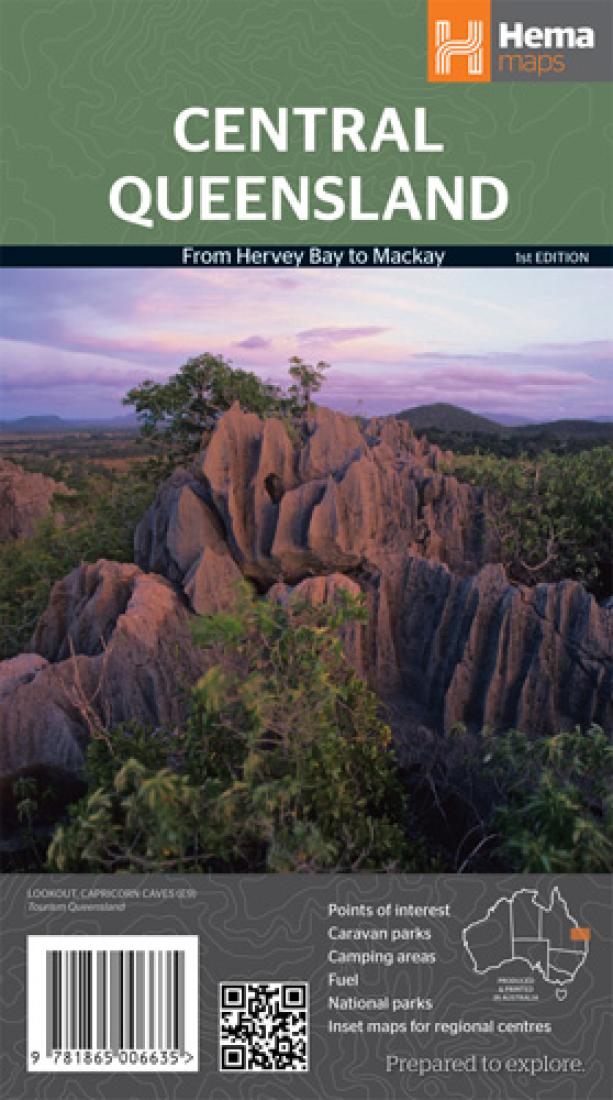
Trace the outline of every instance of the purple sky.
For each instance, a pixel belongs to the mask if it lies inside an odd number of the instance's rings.
[[[206,351],[225,354],[237,365],[276,381],[285,380],[288,357],[297,354],[310,361],[324,359],[333,364],[321,400],[346,412],[385,413],[436,401],[456,403],[480,412],[509,413],[539,419],[613,414],[612,281],[608,271],[444,270],[428,272],[378,270],[348,271],[23,269],[2,272],[0,371],[0,418],[38,414],[102,417],[125,413],[120,397],[143,378],[165,379],[188,358]]]

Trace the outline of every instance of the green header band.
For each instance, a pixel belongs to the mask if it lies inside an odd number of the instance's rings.
[[[577,83],[544,64],[541,77],[507,80],[456,80],[457,36],[451,39],[451,82],[428,79],[429,26],[426,0],[151,0],[4,0],[2,7],[2,211],[0,239],[4,244],[192,244],[198,245],[334,243],[395,244],[504,245],[516,242],[603,244],[611,239],[611,85],[596,74],[593,82]],[[512,32],[530,61],[542,32]],[[504,7],[524,22],[530,5],[511,0]],[[558,6],[568,16],[568,3],[550,2],[552,24]],[[588,49],[580,46],[582,71],[589,65]],[[571,37],[568,56],[587,35]],[[492,60],[497,59],[492,21]]]

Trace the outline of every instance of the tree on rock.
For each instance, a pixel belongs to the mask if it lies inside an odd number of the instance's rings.
[[[141,432],[148,442],[159,446],[164,462],[170,465],[183,461],[200,449],[203,432],[212,429],[219,418],[237,400],[243,409],[262,416],[285,412],[288,404],[278,386],[260,380],[254,373],[233,367],[224,357],[206,353],[189,360],[165,383],[146,380],[128,392],[122,401],[126,405],[133,405],[140,423]]]
[[[320,390],[325,380],[325,374],[330,365],[322,360],[314,365],[309,364],[296,355],[290,359],[289,374],[295,380],[289,391],[294,401],[294,405],[302,415],[308,415],[311,405],[312,396]]]

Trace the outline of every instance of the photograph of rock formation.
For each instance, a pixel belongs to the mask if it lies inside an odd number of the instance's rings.
[[[7,272],[3,294],[0,453],[0,766],[3,867],[20,871],[608,871],[612,862],[613,595],[611,555],[613,462],[612,348],[604,272],[394,272],[17,270]]]

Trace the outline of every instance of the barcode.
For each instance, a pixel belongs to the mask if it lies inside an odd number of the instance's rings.
[[[197,1069],[198,959],[197,937],[147,936],[117,937],[58,937],[28,936],[28,1057],[30,1070],[57,1070],[152,1069]]]
[[[95,951],[90,950],[46,951],[47,980],[46,985],[47,1007],[46,1052],[63,1048],[78,1050],[105,1049],[157,1049],[184,1050],[184,988],[185,952],[176,950],[154,951],[135,950]],[[96,1002],[96,1026],[94,1035],[94,997]]]

